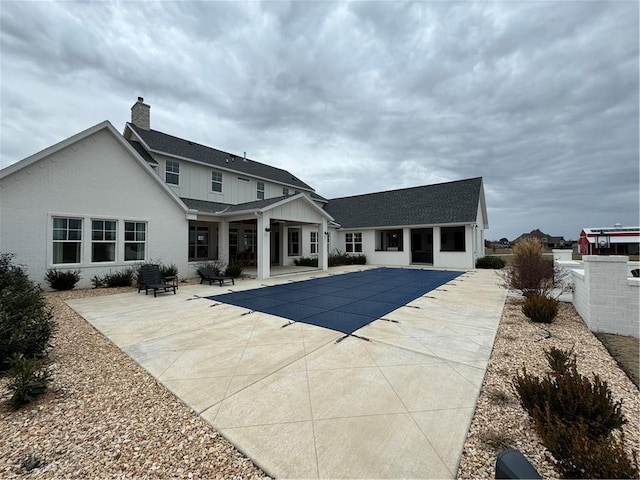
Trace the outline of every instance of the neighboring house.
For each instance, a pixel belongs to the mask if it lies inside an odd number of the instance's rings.
[[[336,250],[365,254],[369,264],[390,265],[422,264],[445,268],[473,269],[476,259],[483,256],[484,230],[488,226],[482,178],[328,200],[315,193],[313,188],[286,171],[150,129],[150,108],[140,97],[132,108],[132,120],[121,135],[107,120],[0,171],[0,251],[16,254],[16,262],[25,265],[32,280],[41,283],[47,268],[82,270],[81,286],[90,286],[91,277],[143,262],[158,261],[175,264],[183,276],[193,275],[199,263],[214,260],[255,266],[259,278],[269,278],[272,265],[289,265],[302,256],[318,258],[319,269],[327,270],[329,252]]]
[[[534,238],[538,239],[543,246],[547,249],[561,249],[565,247],[566,243],[564,237],[560,236],[552,236],[545,233],[538,229],[535,229],[529,233],[525,233],[521,235],[511,243],[514,244],[523,239],[528,238]]]
[[[597,255],[601,254],[612,255],[640,255],[640,227],[624,227],[617,223],[614,227],[583,228],[579,236],[578,244],[580,253],[586,255]],[[603,245],[598,245],[598,241],[603,241]]]

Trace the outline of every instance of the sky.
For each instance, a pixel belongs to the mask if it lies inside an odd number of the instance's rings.
[[[121,132],[139,95],[151,106],[151,128],[291,171],[326,199],[483,176],[488,212],[488,239],[513,238],[537,228],[549,234],[577,240],[581,228],[639,224],[639,3],[635,1],[562,1],[284,2],[198,2],[194,1],[58,2],[1,0],[0,5],[0,165],[1,169],[107,119]]]

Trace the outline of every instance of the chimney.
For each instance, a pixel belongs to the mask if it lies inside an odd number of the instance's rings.
[[[139,96],[137,101],[131,108],[131,123],[140,128],[146,130],[150,130],[150,106],[144,103],[144,98]]]

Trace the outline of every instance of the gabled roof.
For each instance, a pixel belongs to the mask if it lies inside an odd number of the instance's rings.
[[[457,181],[354,196],[331,199],[324,209],[344,228],[366,228],[411,225],[427,225],[465,223],[472,223],[476,221],[482,193],[482,177]]]
[[[313,191],[311,187],[287,171],[238,156],[193,142],[166,134],[155,130],[148,130],[142,129],[131,123],[126,123],[128,127],[154,152],[196,161],[220,168],[268,180],[295,188]]]
[[[302,193],[292,195],[276,197],[262,200],[257,200],[236,205],[185,198],[181,198],[182,202],[191,210],[195,210],[199,213],[208,213],[216,215],[225,216],[247,212],[265,212],[271,209],[290,202],[299,201],[305,202],[312,208],[316,210],[320,215],[326,217],[330,222],[334,220],[326,211],[315,204],[309,197],[309,196]]]

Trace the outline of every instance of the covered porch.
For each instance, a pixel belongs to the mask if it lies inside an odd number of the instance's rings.
[[[188,259],[191,270],[195,273],[199,264],[216,261],[225,264],[241,264],[244,272],[259,279],[265,279],[272,276],[272,267],[284,272],[291,268],[297,269],[293,262],[300,257],[314,257],[318,259],[318,270],[328,270],[328,225],[332,218],[303,193],[289,197],[282,197],[236,205],[226,205],[200,201],[190,206]]]

